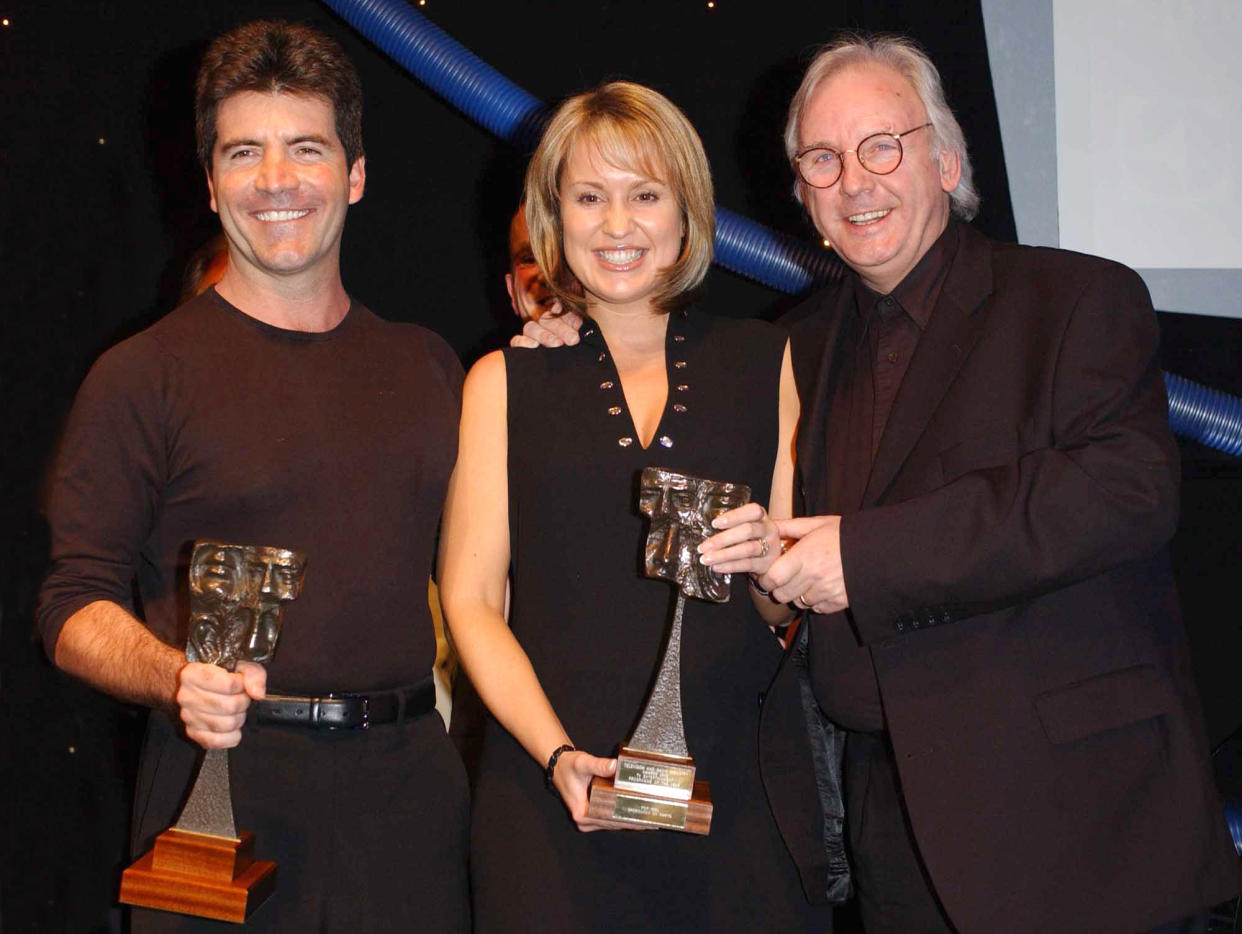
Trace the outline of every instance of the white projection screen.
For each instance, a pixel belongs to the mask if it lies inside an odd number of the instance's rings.
[[[983,0],[985,22],[1019,238],[1113,258],[1137,269],[1144,276],[1159,310],[1242,318],[1242,1],[1225,0]]]

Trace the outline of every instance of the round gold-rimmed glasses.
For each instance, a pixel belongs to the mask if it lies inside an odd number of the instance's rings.
[[[800,178],[809,186],[822,189],[829,188],[840,179],[843,169],[844,155],[853,151],[863,168],[874,174],[881,175],[891,174],[898,168],[903,158],[902,137],[933,125],[928,122],[900,133],[878,133],[867,136],[853,149],[842,152],[823,147],[811,147],[796,154],[793,161]]]

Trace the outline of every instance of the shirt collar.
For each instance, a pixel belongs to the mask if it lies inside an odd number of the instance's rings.
[[[855,275],[855,298],[856,310],[866,325],[872,320],[882,299],[890,296],[922,331],[926,328],[948,270],[957,251],[958,237],[958,222],[951,217],[946,227],[915,266],[887,297],[865,285],[860,276]]]

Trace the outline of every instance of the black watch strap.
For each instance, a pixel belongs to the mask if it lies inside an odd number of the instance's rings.
[[[545,785],[549,790],[553,790],[553,779],[555,768],[560,757],[567,752],[577,751],[575,747],[569,744],[563,744],[553,751],[549,758],[548,762],[545,769]]]

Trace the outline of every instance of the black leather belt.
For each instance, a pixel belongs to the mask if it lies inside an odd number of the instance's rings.
[[[331,693],[320,696],[270,695],[252,705],[251,710],[256,723],[331,730],[352,729],[367,730],[370,726],[405,721],[428,713],[435,708],[435,689],[433,680],[430,676],[416,686],[372,693]]]

